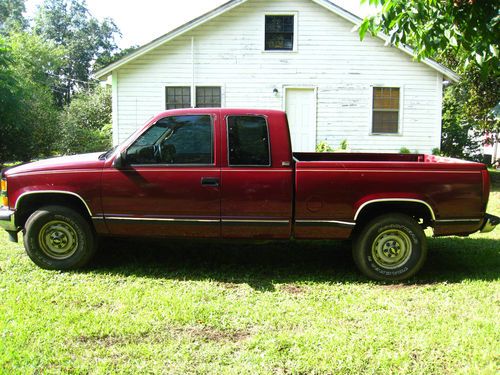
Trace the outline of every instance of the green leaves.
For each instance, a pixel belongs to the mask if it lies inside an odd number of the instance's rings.
[[[0,163],[17,160],[26,161],[36,157],[50,155],[53,148],[57,125],[57,114],[50,87],[52,80],[47,74],[47,69],[53,66],[57,66],[58,49],[35,36],[27,33],[11,33],[8,38],[0,42],[0,64],[2,68],[0,72],[0,122],[1,126],[0,149]]]
[[[463,57],[458,63],[465,66],[469,63],[477,65],[483,72],[484,79],[489,74],[498,75],[499,60],[500,4],[497,0],[469,1],[405,0],[369,0],[369,4],[381,6],[379,16],[366,18],[359,29],[360,39],[364,38],[368,29],[375,35],[380,31],[390,36],[391,43],[397,45],[402,43],[411,44],[418,59],[427,58],[434,58],[440,53],[448,49],[460,50]],[[365,4],[367,0],[362,0]]]
[[[61,153],[68,154],[72,154],[88,152],[103,151],[111,147],[111,89],[98,86],[94,89],[77,94],[60,115],[60,134],[58,142],[58,148]]]
[[[98,20],[89,13],[84,0],[45,0],[36,16],[34,31],[45,40],[51,41],[57,45],[66,48],[67,53],[64,58],[64,64],[55,72],[60,78],[58,90],[55,94],[58,103],[61,107],[69,102],[73,93],[83,88],[89,89],[89,78],[93,69],[93,63],[102,56],[109,56],[117,49],[114,36],[119,35],[119,30],[111,19]]]
[[[361,24],[359,27],[359,32],[360,40],[363,40],[365,36],[366,33],[370,27],[371,22],[370,21],[369,19],[365,19]]]

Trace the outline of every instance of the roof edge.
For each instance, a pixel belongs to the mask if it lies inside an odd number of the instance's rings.
[[[214,18],[246,2],[248,0],[231,0],[218,7],[186,23],[140,47],[139,49],[93,74],[96,79],[101,79],[109,75],[114,70],[134,59],[139,57],[182,34],[209,21]],[[315,3],[331,11],[355,25],[359,25],[362,21],[362,19],[328,0],[311,0]],[[442,74],[453,82],[460,82],[460,76],[448,68],[429,58],[426,58],[419,61]],[[399,45],[395,47],[409,55],[415,57],[414,49],[406,45]],[[387,44],[390,44],[390,40],[387,35],[380,33],[376,36]]]
[[[314,2],[332,11],[343,18],[357,25],[358,25],[362,22],[361,18],[348,11],[337,5],[328,0],[311,0]],[[419,61],[439,72],[452,81],[456,83],[460,81],[460,77],[459,75],[443,65],[429,58],[425,58]],[[412,48],[406,45],[397,45],[396,48],[409,55],[415,58],[416,54]],[[378,33],[377,37],[383,40],[387,44],[392,45],[388,36],[382,33]]]
[[[180,26],[161,36],[142,46],[138,49],[130,54],[111,64],[94,73],[93,76],[97,79],[101,79],[109,75],[114,70],[134,59],[141,56],[180,35],[202,24],[207,22],[216,17],[238,6],[247,1],[248,0],[231,0],[216,8]]]

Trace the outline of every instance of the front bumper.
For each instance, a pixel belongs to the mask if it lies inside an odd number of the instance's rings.
[[[17,228],[15,224],[15,211],[8,210],[8,209],[4,208],[0,209],[0,228],[10,232],[17,232]]]
[[[484,222],[480,230],[482,234],[483,233],[486,233],[490,232],[495,229],[495,228],[499,223],[500,225],[500,217],[495,216],[490,214],[486,214],[484,220]]]

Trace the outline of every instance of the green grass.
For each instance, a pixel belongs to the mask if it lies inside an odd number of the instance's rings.
[[[427,263],[417,277],[405,283],[394,285],[371,282],[359,275],[350,259],[349,244],[341,242],[243,243],[222,244],[164,240],[156,242],[108,241],[94,263],[85,271],[64,273],[40,270],[30,262],[20,244],[8,243],[6,233],[0,234],[0,372],[5,373],[201,373],[259,373],[280,374],[297,373],[458,374],[497,374],[500,366],[500,229],[488,234],[428,240],[430,251]],[[500,192],[492,193],[489,212],[500,215]]]

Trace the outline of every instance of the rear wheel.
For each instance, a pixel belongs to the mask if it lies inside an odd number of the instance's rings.
[[[422,229],[414,219],[406,215],[400,214],[387,214],[374,219],[364,226],[355,239],[353,245],[353,258],[361,272],[370,278],[377,280],[397,281],[406,279],[418,272],[425,262],[427,251],[427,247],[425,235]]]
[[[92,228],[88,221],[83,218],[80,214],[68,208],[60,206],[46,206],[34,212],[28,219],[25,226],[24,244],[27,253],[34,263],[44,269],[61,270],[66,270],[75,269],[83,266],[88,263],[94,254],[96,249],[96,237]]]

